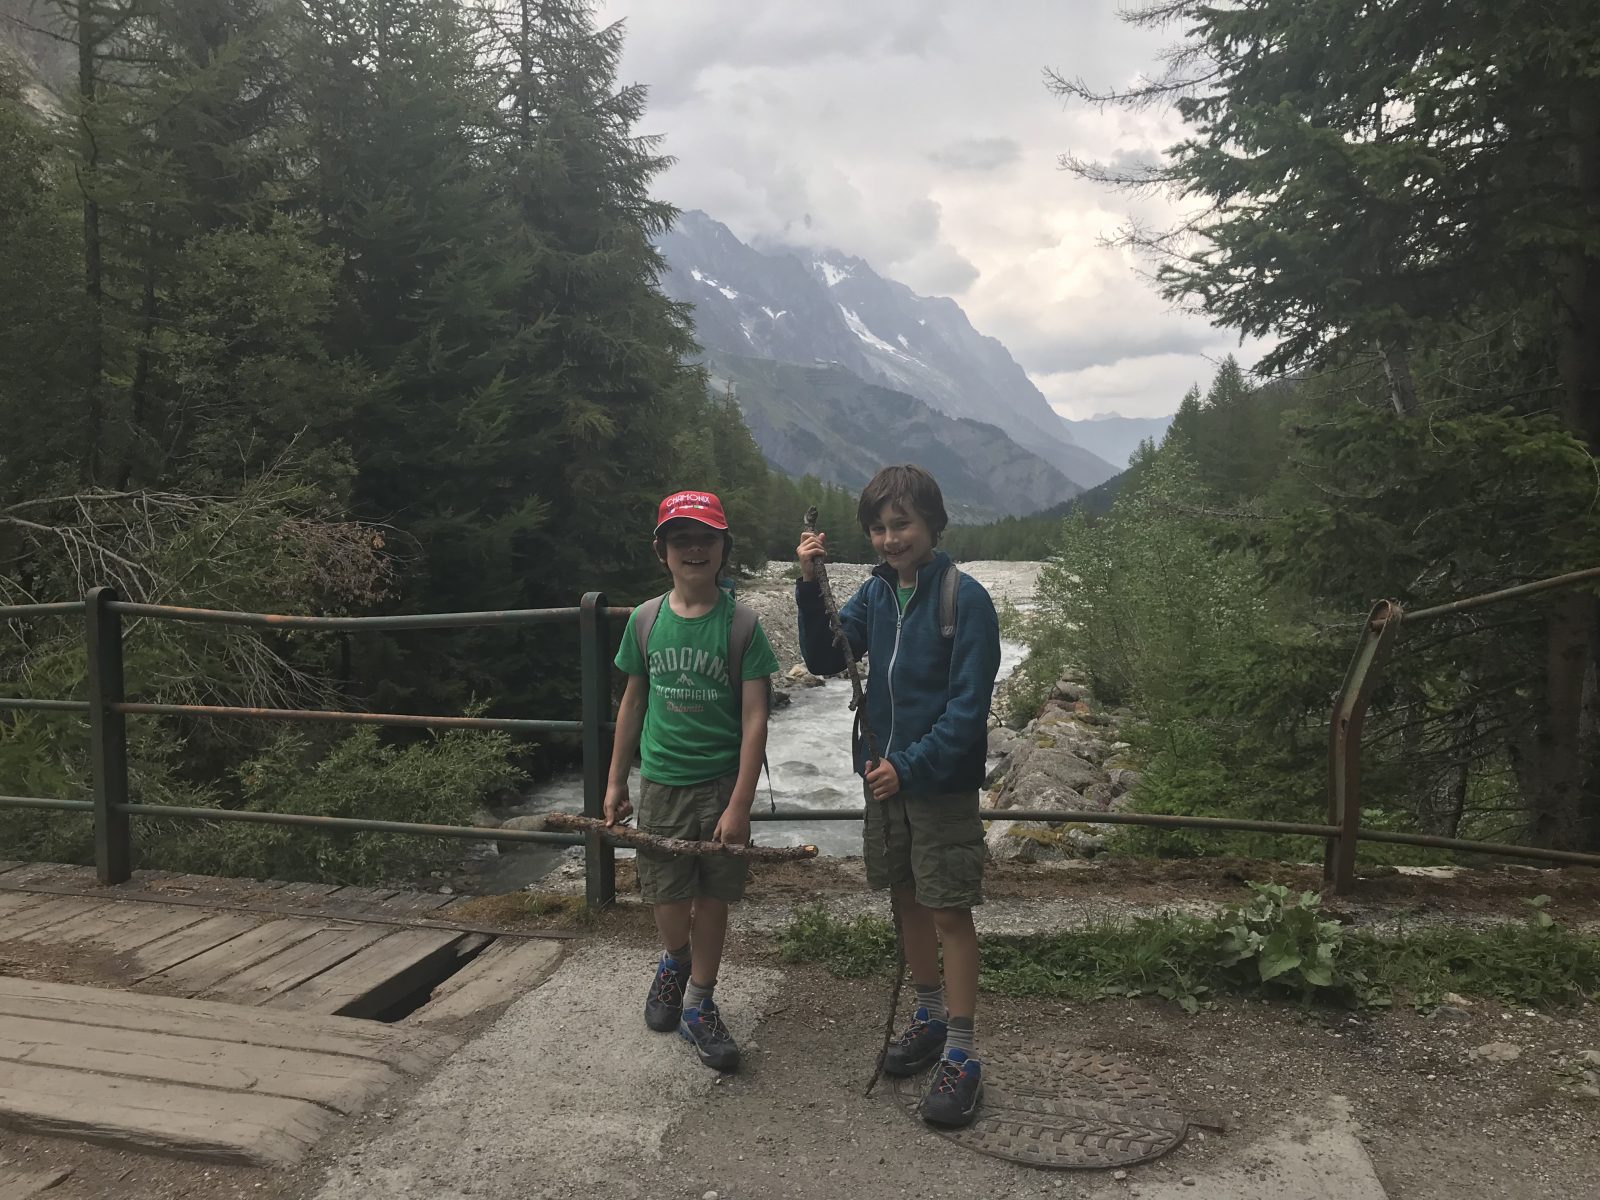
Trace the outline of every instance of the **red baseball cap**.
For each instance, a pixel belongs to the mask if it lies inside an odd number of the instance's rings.
[[[668,496],[660,502],[655,532],[659,534],[663,524],[676,519],[689,519],[717,530],[726,531],[728,527],[722,503],[717,496],[708,492],[698,491],[681,491]]]

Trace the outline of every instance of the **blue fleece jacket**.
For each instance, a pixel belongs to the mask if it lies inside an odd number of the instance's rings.
[[[982,585],[963,572],[957,596],[955,636],[947,641],[941,634],[938,617],[938,585],[950,558],[940,551],[919,570],[915,589],[902,615],[897,602],[894,569],[881,564],[841,609],[841,624],[857,657],[871,659],[866,711],[881,752],[895,768],[903,790],[911,794],[962,791],[980,788],[986,775],[987,723],[1000,656],[998,619],[991,598]],[[818,676],[836,674],[846,667],[843,652],[832,639],[818,583],[800,580],[796,587],[800,645],[807,668]],[[864,770],[865,746],[857,743],[853,752],[857,772]]]

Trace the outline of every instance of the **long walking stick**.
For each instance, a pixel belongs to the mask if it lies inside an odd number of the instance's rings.
[[[815,579],[819,583],[824,606],[835,642],[842,650],[852,688],[851,709],[856,712],[867,749],[868,767],[878,764],[879,756],[876,738],[866,714],[860,671],[855,655],[842,626],[837,603],[822,559],[816,559],[813,565]],[[888,1048],[893,1037],[906,967],[899,907],[891,888],[891,909],[895,934],[896,962],[883,1038],[873,1071],[864,1092],[868,1097],[872,1094],[882,1074]],[[804,514],[804,530],[809,533],[816,533],[817,508],[813,505]],[[889,848],[888,821],[884,820],[885,851]]]

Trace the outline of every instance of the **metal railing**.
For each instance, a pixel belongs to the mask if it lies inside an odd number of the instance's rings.
[[[189,807],[135,802],[129,795],[126,719],[131,714],[367,724],[436,729],[484,729],[519,734],[580,733],[585,814],[601,816],[614,722],[610,721],[611,618],[625,618],[632,609],[608,607],[603,593],[587,592],[579,607],[364,617],[324,617],[253,613],[124,602],[110,588],[98,587],[79,602],[0,606],[0,621],[82,614],[87,655],[87,700],[0,698],[0,708],[84,714],[89,720],[93,800],[0,795],[0,807],[91,812],[97,877],[102,886],[125,882],[132,873],[131,817],[151,817],[289,825],[325,832],[377,832],[463,839],[584,845],[586,853],[586,895],[590,906],[601,907],[614,899],[614,850],[598,836],[535,830],[511,830],[237,809]],[[280,630],[381,631],[562,624],[579,627],[582,714],[579,720],[544,720],[129,702],[124,694],[122,617],[126,616]]]
[[[179,715],[535,733],[581,734],[584,813],[601,817],[611,749],[611,619],[626,617],[632,609],[607,606],[603,593],[588,592],[576,608],[362,617],[319,617],[248,613],[121,602],[109,588],[94,588],[83,601],[0,607],[0,621],[83,614],[88,658],[88,700],[0,698],[0,708],[83,714],[90,720],[93,800],[0,795],[0,807],[92,813],[97,874],[101,884],[121,883],[132,874],[131,818],[148,816],[290,825],[323,832],[377,832],[464,839],[585,845],[586,901],[600,908],[615,899],[614,848],[597,835],[440,825],[288,813],[136,803],[129,797],[125,718],[129,715]],[[537,720],[127,702],[124,692],[121,619],[123,615],[271,629],[403,630],[576,623],[579,631],[581,685],[580,720]],[[1127,825],[1220,832],[1237,831],[1319,838],[1325,840],[1324,879],[1339,894],[1353,888],[1356,844],[1363,840],[1600,868],[1600,855],[1362,828],[1359,782],[1361,728],[1373,689],[1404,620],[1417,622],[1556,588],[1600,581],[1600,568],[1593,569],[1404,614],[1397,602],[1380,601],[1369,616],[1334,706],[1330,728],[1329,820],[1326,824],[1110,811],[982,809],[984,820]],[[861,809],[793,809],[751,813],[755,822],[861,821],[866,813]]]
[[[1329,820],[1335,828],[1324,855],[1324,880],[1339,894],[1353,889],[1356,845],[1361,840],[1485,854],[1572,865],[1600,867],[1600,855],[1438,836],[1363,829],[1361,825],[1361,734],[1370,699],[1403,626],[1547,592],[1600,583],[1599,566],[1405,613],[1397,601],[1380,600],[1369,613],[1341,688],[1335,700],[1330,723],[1328,789]]]

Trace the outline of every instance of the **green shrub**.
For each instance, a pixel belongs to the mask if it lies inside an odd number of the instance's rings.
[[[1384,937],[1350,931],[1323,916],[1316,893],[1293,894],[1281,886],[1249,884],[1253,898],[1209,919],[1163,914],[1086,926],[1051,934],[982,938],[982,989],[1011,996],[1046,996],[1082,1001],[1111,996],[1155,996],[1195,1013],[1217,992],[1290,998],[1349,1006],[1386,1007],[1396,995],[1423,1008],[1449,992],[1489,997],[1509,1003],[1554,1006],[1600,997],[1600,939],[1566,930],[1548,916],[1543,897],[1531,902],[1529,919],[1489,929],[1446,927]],[[891,925],[869,915],[841,922],[819,906],[800,910],[778,940],[786,960],[820,962],[838,976],[857,977],[890,970],[895,957]]]
[[[505,734],[457,730],[400,748],[381,741],[376,730],[363,726],[335,744],[318,760],[304,735],[288,730],[237,771],[246,809],[435,824],[467,824],[489,794],[519,782],[520,773],[508,763],[509,739]],[[205,874],[362,884],[408,879],[460,859],[460,845],[456,840],[384,833],[326,833],[297,826],[161,821],[167,839],[151,849],[165,866]]]

